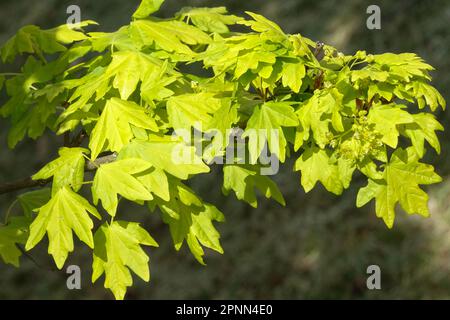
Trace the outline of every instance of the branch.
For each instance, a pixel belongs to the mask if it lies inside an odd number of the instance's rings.
[[[93,171],[97,170],[100,165],[109,163],[114,162],[117,158],[117,154],[113,153],[115,154],[108,155],[98,158],[94,161],[93,162],[91,161],[87,162],[85,168],[86,171]]]
[[[40,186],[42,187],[49,183],[52,179],[41,180],[37,180],[35,181],[30,178],[32,177],[28,177],[23,179],[8,183],[7,183],[0,185],[0,194],[4,194],[9,193],[20,190]]]
[[[52,181],[52,179],[38,180],[34,180],[33,181],[31,177],[27,177],[13,182],[7,183],[0,185],[0,195],[9,193],[24,189],[32,188],[37,187],[42,187],[46,185]],[[112,154],[102,157],[101,157],[92,162],[92,161],[87,162],[85,166],[85,171],[93,171],[97,170],[100,165],[116,161],[117,156],[116,154]]]

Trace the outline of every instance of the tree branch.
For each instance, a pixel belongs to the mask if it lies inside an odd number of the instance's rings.
[[[117,154],[113,153],[115,154],[108,155],[98,158],[94,161],[93,162],[91,161],[87,162],[85,168],[86,171],[93,171],[97,170],[100,165],[113,162],[117,159]]]
[[[9,193],[20,190],[30,188],[41,186],[44,186],[49,183],[52,179],[41,180],[37,180],[35,181],[30,178],[32,177],[28,177],[23,179],[8,183],[7,183],[0,185],[0,194],[4,194]]]
[[[32,180],[31,176],[16,181],[3,184],[0,185],[0,195],[9,193],[25,189],[37,187],[42,187],[46,185],[52,181],[52,179],[38,180]],[[105,156],[101,157],[92,162],[92,161],[87,162],[85,166],[85,171],[93,171],[97,170],[100,165],[116,161],[117,155],[115,154]]]

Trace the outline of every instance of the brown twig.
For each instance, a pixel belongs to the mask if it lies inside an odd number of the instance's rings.
[[[26,189],[37,187],[42,187],[46,185],[52,181],[52,179],[38,180],[33,180],[30,176],[19,180],[3,184],[0,185],[0,195],[9,193],[21,190]],[[99,158],[92,162],[90,161],[86,163],[85,167],[85,171],[95,171],[100,165],[112,162],[116,160],[117,156],[116,154],[110,154],[112,155],[107,155]]]
[[[115,153],[113,154],[107,155],[96,159],[96,160],[92,162],[92,161],[87,162],[85,168],[86,171],[93,171],[97,170],[100,165],[109,163],[113,162],[117,159],[117,155]]]
[[[11,182],[0,185],[0,194],[4,194],[9,193],[20,190],[30,188],[41,186],[41,187],[46,185],[53,179],[41,180],[32,180],[31,176],[26,178]]]

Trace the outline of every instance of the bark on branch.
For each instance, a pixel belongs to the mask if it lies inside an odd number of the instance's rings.
[[[40,180],[34,180],[33,181],[31,177],[27,177],[16,181],[3,184],[0,185],[0,195],[9,193],[25,189],[37,187],[42,187],[46,185],[52,181],[52,179]],[[117,156],[116,154],[113,154],[98,158],[94,162],[88,161],[85,166],[85,171],[95,171],[100,165],[112,162],[116,160]]]
[[[20,190],[30,188],[41,186],[44,186],[49,183],[53,179],[41,180],[37,180],[35,181],[30,178],[32,177],[28,177],[23,179],[8,183],[7,183],[0,185],[0,194],[4,194],[9,193]]]
[[[113,162],[117,159],[117,155],[116,154],[112,154],[110,155],[109,155],[97,158],[95,161],[89,161],[86,163],[85,170],[88,171],[93,171],[97,170],[100,165]]]

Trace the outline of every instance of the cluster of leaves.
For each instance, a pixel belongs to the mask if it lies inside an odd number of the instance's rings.
[[[209,173],[213,158],[224,157],[231,128],[238,127],[244,131],[244,146],[249,161],[223,165],[223,193],[231,192],[254,207],[258,205],[256,190],[284,205],[284,199],[273,179],[260,173],[265,164],[260,157],[266,147],[283,164],[289,156],[297,159],[294,170],[301,172],[301,184],[307,193],[319,182],[329,191],[338,195],[348,188],[356,171],[367,177],[368,184],[359,191],[355,205],[362,206],[374,198],[376,215],[384,220],[389,228],[393,227],[397,202],[407,213],[428,216],[427,195],[418,185],[437,183],[441,179],[430,165],[420,162],[425,154],[425,141],[439,153],[440,147],[436,132],[444,129],[431,113],[446,105],[444,99],[430,84],[432,67],[413,53],[370,55],[361,50],[353,55],[344,55],[333,47],[314,42],[304,36],[285,34],[278,25],[257,14],[248,12],[249,19],[229,15],[225,8],[184,8],[171,19],[160,19],[153,16],[164,0],[144,0],[134,14],[131,23],[112,33],[86,32],[92,21],[46,30],[33,26],[25,26],[0,49],[3,62],[13,62],[18,54],[27,57],[20,73],[0,74],[0,88],[5,90],[10,99],[0,109],[0,115],[12,121],[7,143],[12,148],[27,136],[36,139],[47,129],[65,137],[65,145],[59,151],[59,156],[33,176],[34,180],[52,179],[52,187],[26,193],[17,198],[24,211],[23,217],[10,218],[0,229],[0,255],[5,262],[18,265],[21,252],[17,246],[23,244],[29,251],[48,235],[48,249],[58,268],[62,268],[70,252],[74,251],[73,234],[93,250],[92,282],[105,273],[105,287],[111,289],[117,299],[122,299],[132,282],[130,270],[146,281],[150,279],[147,254],[141,246],[158,246],[156,242],[139,223],[117,220],[119,201],[132,201],[158,211],[169,228],[176,251],[186,242],[195,258],[203,265],[204,247],[223,253],[213,221],[222,222],[225,216],[213,205],[205,202],[184,182],[195,175]],[[218,142],[213,141],[214,153],[199,153],[182,139],[173,139],[172,132],[180,129],[208,131],[213,128],[224,137]],[[190,64],[200,64],[210,76],[195,75],[185,71]],[[188,163],[174,163],[173,152],[189,154],[192,161]],[[94,166],[94,181],[85,181],[87,165]],[[110,154],[115,156],[112,162],[95,162]],[[233,32],[234,25],[248,28],[247,32]],[[92,197],[91,203],[87,192],[89,184]],[[279,135],[271,136],[271,130],[278,130]],[[249,134],[255,129],[262,134]]]

